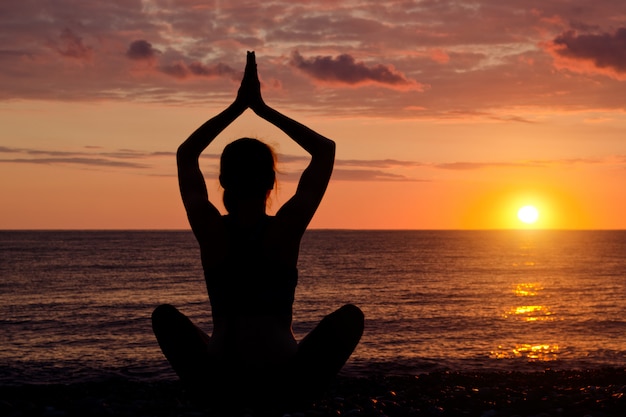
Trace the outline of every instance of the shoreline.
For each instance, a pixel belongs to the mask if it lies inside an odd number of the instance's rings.
[[[623,416],[626,412],[626,368],[602,368],[589,370],[550,370],[527,372],[435,372],[413,376],[387,376],[377,373],[366,377],[339,376],[324,397],[306,409],[292,410],[289,414],[294,417],[337,416],[382,416],[395,417],[418,416],[472,416],[487,417],[510,416],[568,416]],[[204,416],[284,416],[284,412],[265,413],[252,410],[237,410],[237,403],[226,413],[194,406],[189,402],[178,381],[139,382],[120,378],[72,384],[24,385],[0,385],[0,415],[9,417],[32,416],[52,417],[91,416]]]

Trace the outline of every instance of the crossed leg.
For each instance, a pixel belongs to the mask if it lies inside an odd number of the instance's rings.
[[[299,344],[295,359],[293,373],[296,383],[294,387],[298,392],[293,394],[301,400],[309,400],[320,395],[344,365],[356,347],[363,333],[364,327],[364,315],[359,308],[351,304],[347,304],[323,318],[320,322]]]
[[[201,396],[205,390],[209,389],[211,372],[214,367],[214,362],[210,357],[208,353],[209,336],[191,322],[189,318],[168,303],[157,307],[152,314],[152,327],[158,342],[165,356],[185,387],[192,396]]]

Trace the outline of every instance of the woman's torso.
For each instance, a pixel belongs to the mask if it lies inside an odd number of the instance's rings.
[[[214,246],[209,250],[201,244],[202,259],[207,287],[212,308],[214,325],[210,346],[211,352],[219,357],[232,360],[240,365],[253,367],[273,366],[286,362],[296,353],[297,345],[291,326],[293,298],[297,281],[297,256],[300,242],[291,241],[282,231],[278,218],[266,216],[248,227],[242,227],[229,216],[224,216],[222,230],[218,232],[219,248]]]

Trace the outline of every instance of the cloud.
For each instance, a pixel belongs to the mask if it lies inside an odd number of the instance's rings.
[[[622,27],[611,33],[594,33],[580,34],[574,30],[569,30],[556,37],[548,48],[558,58],[565,58],[559,62],[561,66],[577,72],[590,72],[590,67],[580,64],[591,63],[597,71],[591,71],[614,75],[620,78],[626,78],[626,28]]]
[[[377,159],[373,160],[351,159],[335,159],[335,166],[354,167],[382,168],[405,167],[415,167],[422,166],[425,164],[414,161],[390,159]],[[278,159],[279,163],[301,163],[310,161],[310,157],[306,156],[285,154],[278,154]]]
[[[439,169],[464,171],[465,170],[475,170],[495,168],[544,168],[552,166],[559,166],[564,167],[578,165],[594,166],[595,165],[604,165],[611,166],[616,164],[619,165],[624,157],[619,155],[613,155],[602,158],[573,158],[546,160],[532,160],[516,162],[465,162],[443,163],[433,164],[432,166]]]
[[[417,161],[390,159],[336,159],[332,180],[363,182],[373,181],[386,182],[426,182],[431,180],[422,179],[415,175],[416,171],[406,171],[407,169],[422,168],[431,168],[455,171],[467,171],[497,168],[545,168],[551,166],[593,166],[601,165],[622,167],[626,162],[626,155],[614,155],[603,158],[578,158],[547,160],[532,160],[517,162],[476,162],[464,161],[449,163],[426,163]],[[0,146],[0,154],[12,154],[16,156],[0,159],[0,164],[22,164],[71,166],[79,168],[96,167],[121,168],[139,170],[146,175],[175,176],[174,161],[175,151],[157,151],[149,152],[132,149],[121,149],[108,151],[99,146],[84,146],[82,151],[64,151]],[[303,167],[311,160],[308,156],[288,154],[279,154],[279,180],[289,182],[298,182]],[[202,155],[202,159],[207,161],[210,167],[209,171],[216,175],[220,155],[216,153],[207,153]],[[158,161],[171,161],[166,165]],[[151,163],[143,162],[147,160]]]
[[[370,160],[358,159],[336,159],[332,179],[339,181],[383,181],[406,182],[417,182],[425,180],[418,179],[399,173],[390,171],[395,168],[410,168],[424,166],[423,163],[413,161],[390,159],[374,159]],[[278,167],[282,174],[279,178],[284,181],[288,181],[293,182],[298,181],[301,170],[310,160],[309,156],[286,154],[278,154]],[[294,163],[299,169],[290,169],[288,170],[281,167]]]
[[[335,168],[333,171],[333,180],[346,181],[391,181],[410,182],[423,181],[425,180],[416,179],[409,176],[389,171],[394,168],[408,168],[424,166],[424,164],[419,162],[411,161],[390,159],[368,160],[344,159],[337,159],[335,162]],[[282,165],[295,164],[302,166],[310,161],[310,157],[306,156],[286,154],[278,154],[279,171]],[[298,181],[299,177],[299,171],[287,171],[281,178],[287,181]]]
[[[21,152],[21,150],[16,148],[12,148],[3,146],[0,146],[0,153],[16,153]]]
[[[155,157],[170,157],[174,158],[176,153],[172,151],[172,152],[161,151],[155,152],[146,152],[137,150],[129,149],[121,149],[111,152],[101,152],[97,154],[108,157],[123,159],[145,159]]]
[[[20,158],[16,158],[12,159],[0,159],[0,163],[15,163],[38,164],[52,165],[53,164],[91,166],[125,168],[148,168],[148,165],[131,162],[110,160],[109,159],[95,158],[34,158],[30,159]]]
[[[14,148],[10,147],[0,146],[0,153],[20,153],[29,155],[34,156],[45,156],[64,157],[80,155],[84,155],[85,153],[70,151],[59,151],[43,150],[23,148]]]
[[[173,54],[180,58],[172,62],[166,63],[161,62],[156,67],[157,71],[182,80],[193,76],[210,78],[223,77],[240,78],[240,72],[234,69],[228,65],[220,62],[212,65],[208,65],[198,61],[190,61],[184,57],[178,51],[169,51]],[[139,61],[147,61],[152,63],[160,59],[167,61],[161,57],[162,53],[153,47],[151,43],[145,40],[134,40],[129,46],[126,52],[126,57],[132,60]]]
[[[336,167],[333,173],[333,179],[347,181],[378,181],[411,182],[423,182],[427,180],[418,179],[405,175],[388,171],[394,168],[411,168],[424,166],[425,164],[419,162],[413,161],[390,159],[359,160],[351,159],[339,159],[335,163]],[[358,167],[357,169],[344,167]]]
[[[82,60],[90,60],[93,55],[93,48],[84,44],[81,38],[68,28],[65,28],[59,36],[58,40],[55,44],[54,48],[61,56]]]
[[[541,167],[546,166],[541,162],[469,162],[454,162],[452,163],[444,163],[434,164],[434,167],[441,169],[448,170],[475,170],[489,168],[531,167]]]
[[[362,166],[383,168],[404,167],[417,167],[425,165],[419,162],[411,161],[390,159],[376,160],[344,160],[340,159],[336,161],[336,165],[341,166]]]
[[[0,62],[5,61],[14,61],[21,58],[27,58],[32,59],[34,55],[30,52],[25,50],[14,50],[9,49],[5,50],[0,50]]]
[[[239,79],[240,72],[225,64],[219,63],[212,65],[206,65],[199,62],[186,63],[181,61],[172,64],[159,66],[159,70],[164,73],[179,79],[185,79],[193,76],[210,78],[223,77],[229,77],[235,79]]]
[[[425,181],[412,178],[399,174],[379,170],[357,169],[334,169],[332,179],[342,181],[366,181],[364,182],[372,181],[417,182]]]
[[[494,116],[489,116],[491,119],[500,121],[509,122],[515,122],[529,124],[534,124],[538,122],[520,116],[510,115],[492,115]]]
[[[127,57],[134,60],[152,60],[156,58],[160,51],[154,48],[153,48],[152,44],[145,40],[134,40],[130,45],[126,53]]]
[[[342,54],[334,58],[330,56],[318,56],[306,59],[297,51],[293,51],[291,55],[290,65],[302,71],[318,81],[337,85],[357,86],[371,84],[381,85],[390,88],[404,90],[416,90],[421,91],[424,89],[424,85],[409,79],[403,74],[395,70],[393,66],[387,66],[380,64],[369,67],[363,62],[357,62],[350,54]]]
[[[151,158],[168,157],[172,157],[176,154],[173,152],[147,152],[125,149],[109,152],[62,151],[27,148],[17,148],[0,146],[0,154],[18,154],[30,156],[28,158],[22,157],[0,159],[0,163],[12,163],[46,165],[65,165],[88,166],[143,169],[151,168],[151,165],[139,162],[139,160]],[[102,149],[99,147],[90,147],[88,146],[84,148],[97,150]]]
[[[380,170],[366,169],[350,169],[334,168],[331,181],[344,181],[367,182],[373,181],[392,182],[423,182],[428,180],[424,180],[412,178],[405,175]],[[300,172],[292,171],[288,172],[283,172],[279,173],[279,181],[296,182],[300,179]]]
[[[610,166],[621,165],[626,161],[626,157],[621,155],[602,158],[577,158],[546,160],[530,160],[515,162],[502,161],[484,162],[462,161],[446,163],[430,163],[406,160],[386,159],[359,160],[355,159],[336,159],[333,174],[333,179],[343,181],[389,181],[412,182],[422,182],[431,181],[391,171],[396,168],[404,169],[419,168],[428,169],[432,168],[451,171],[475,171],[488,169],[525,168],[546,168],[552,166],[569,167],[567,166],[582,165],[591,166],[600,164]],[[279,164],[300,163],[307,162],[311,159],[305,156],[289,155],[280,154],[279,159]],[[283,180],[292,181],[298,181],[298,172],[287,172]]]

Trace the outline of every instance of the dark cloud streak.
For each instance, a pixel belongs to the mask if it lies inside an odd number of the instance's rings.
[[[127,57],[134,60],[150,60],[156,58],[160,51],[153,48],[152,44],[145,40],[136,40],[131,43],[126,53]]]
[[[334,169],[332,179],[342,181],[362,181],[366,182],[373,181],[382,181],[405,182],[424,182],[427,180],[421,180],[412,178],[402,175],[379,170],[359,169],[340,169]]]
[[[149,165],[123,161],[118,161],[99,158],[36,158],[28,159],[24,158],[4,159],[0,159],[0,163],[22,163],[27,164],[50,165],[62,164],[63,165],[73,165],[107,167],[137,168],[142,169],[149,168]]]
[[[626,73],[626,28],[622,27],[613,33],[589,34],[579,34],[573,30],[567,31],[554,39],[554,44],[557,46],[556,53],[562,56],[569,58],[585,60],[591,60],[597,68],[610,68],[620,73]]]
[[[174,157],[175,152],[146,152],[124,149],[113,152],[89,152],[67,151],[57,151],[8,147],[0,146],[0,154],[21,154],[30,156],[33,158],[14,158],[0,159],[0,163],[40,164],[51,165],[56,164],[90,166],[142,169],[151,168],[151,165],[129,160],[134,159],[138,160],[142,159],[166,157]]]
[[[451,163],[442,163],[432,165],[436,168],[447,170],[476,170],[488,168],[494,168],[521,167],[525,168],[530,167],[536,168],[545,166],[545,163],[539,162],[518,162],[520,163],[512,162],[513,163],[505,162],[455,162]]]
[[[228,65],[220,62],[212,65],[208,65],[198,61],[188,61],[185,57],[172,62],[159,62],[156,66],[157,71],[181,80],[194,76],[210,78],[225,77],[236,79],[240,78],[241,72],[234,69]],[[132,60],[152,62],[168,60],[162,58],[162,52],[153,47],[151,43],[145,40],[134,40],[129,46],[126,52],[126,57]]]
[[[179,62],[160,66],[159,70],[168,75],[181,79],[185,79],[191,76],[205,77],[209,78],[226,77],[239,80],[240,76],[240,72],[227,65],[222,63],[218,63],[214,65],[206,65],[196,61],[191,63]]]
[[[393,159],[373,160],[340,160],[342,159],[336,161],[336,164],[342,166],[362,166],[383,168],[402,167],[415,167],[424,166],[425,164],[418,162],[413,161],[397,160]]]
[[[342,54],[334,58],[330,56],[318,56],[311,58],[305,58],[297,51],[293,51],[290,60],[290,65],[302,71],[317,80],[325,82],[344,84],[352,86],[373,83],[394,88],[404,88],[423,89],[423,86],[415,81],[409,79],[392,67],[379,64],[369,67],[363,62],[358,62],[350,55],[346,54]]]

